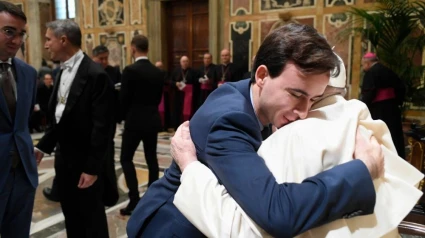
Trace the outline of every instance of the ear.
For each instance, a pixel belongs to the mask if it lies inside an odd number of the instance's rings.
[[[256,83],[261,89],[264,85],[265,81],[265,79],[269,77],[268,70],[266,66],[264,65],[260,65],[257,69],[255,75]]]
[[[60,40],[63,46],[64,44],[65,46],[66,40],[67,42],[67,37],[64,35],[63,34],[60,38]]]

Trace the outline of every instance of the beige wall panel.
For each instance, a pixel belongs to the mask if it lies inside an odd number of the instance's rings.
[[[244,14],[252,14],[252,2],[256,0],[230,0],[230,12],[231,16],[235,16],[235,15],[243,13]]]

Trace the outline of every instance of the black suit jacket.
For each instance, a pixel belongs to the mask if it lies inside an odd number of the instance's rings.
[[[191,68],[188,68],[185,73],[186,73],[186,84],[192,85],[192,113],[193,115],[196,111],[198,107],[199,96],[200,88],[199,78],[201,77],[200,72]],[[171,76],[171,87],[175,89],[175,94],[174,103],[177,107],[182,108],[184,98],[183,94],[184,95],[181,91],[177,89],[176,82],[180,82],[183,81],[183,71],[182,69],[179,65],[173,72]]]
[[[45,134],[36,147],[42,151],[50,154],[58,142],[61,152],[61,159],[55,161],[55,165],[78,172],[82,172],[93,175],[97,175],[101,173],[103,169],[106,150],[113,120],[112,109],[112,97],[113,90],[108,76],[101,66],[95,63],[85,54],[84,57],[78,69],[77,73],[71,86],[65,108],[59,123],[56,123],[55,114],[57,102],[58,89],[60,84],[61,73],[58,74],[51,98],[50,98],[47,117],[49,122]]]
[[[113,108],[115,120],[115,122],[120,122],[121,120],[121,116],[119,98],[119,91],[117,90],[115,90],[115,84],[120,83],[121,81],[121,74],[120,69],[117,65],[116,67],[110,66],[108,65],[105,69],[105,70],[109,77],[114,88],[114,99]]]
[[[164,73],[156,67],[147,59],[141,59],[125,68],[122,75],[122,82],[120,94],[121,104],[121,109],[125,123],[125,128],[132,130],[159,130],[161,126],[161,121],[158,109],[161,100],[164,83]]]
[[[230,63],[226,66],[222,65],[224,64],[217,65],[216,69],[217,73],[217,82],[221,81],[222,77],[223,79],[223,73],[224,75],[225,82],[235,82],[243,79],[243,73],[238,65],[234,63]]]
[[[362,101],[370,107],[372,103],[376,96],[378,89],[389,88],[394,88],[396,96],[396,101],[400,106],[404,102],[405,94],[405,86],[402,80],[390,69],[380,63],[376,63],[366,72],[365,72],[362,85]]]
[[[213,64],[211,64],[207,67],[204,66],[204,65],[199,68],[200,77],[204,77],[204,75],[207,75],[208,79],[209,79],[211,84],[214,90],[217,86],[217,83],[219,79],[218,74],[217,65]]]
[[[37,91],[37,103],[39,104],[41,111],[43,111],[45,114],[48,110],[48,105],[51,95],[53,91],[53,87],[48,88],[44,83],[43,83],[39,85]]]

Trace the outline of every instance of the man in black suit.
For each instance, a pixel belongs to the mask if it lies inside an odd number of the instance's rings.
[[[217,74],[216,65],[212,63],[212,55],[209,53],[205,53],[203,57],[203,61],[204,65],[200,67],[199,71],[200,75],[199,82],[200,84],[200,88],[199,107],[202,105],[208,96],[217,86],[218,77]]]
[[[149,186],[158,179],[159,173],[159,169],[156,152],[157,148],[157,140],[158,132],[161,127],[161,121],[158,109],[161,100],[164,81],[164,76],[163,72],[152,64],[147,58],[148,48],[148,38],[142,35],[137,35],[132,39],[131,46],[132,55],[136,62],[123,70],[121,90],[120,93],[122,111],[125,122],[121,151],[121,162],[126,182],[129,189],[129,197],[130,201],[127,207],[119,211],[123,215],[131,215],[139,200],[139,196],[138,183],[133,158],[140,141],[143,141],[144,152],[149,171]]]
[[[53,79],[50,73],[45,73],[42,77],[42,82],[40,82],[37,88],[37,95],[36,100],[37,104],[35,106],[34,111],[31,117],[30,124],[30,132],[32,132],[34,128],[36,131],[41,132],[42,130],[41,125],[42,127],[42,122],[45,117],[47,111],[48,103],[49,100],[53,90]]]
[[[223,83],[228,82],[235,82],[241,80],[243,76],[243,72],[241,72],[240,67],[231,61],[231,55],[229,50],[227,49],[223,49],[220,54],[221,58],[221,63],[217,68],[217,75],[218,79],[217,84],[218,87],[222,85]]]
[[[58,60],[62,62],[61,70],[55,82],[51,99],[48,108],[48,126],[45,134],[36,147],[36,158],[39,162],[45,153],[50,154],[56,145],[56,151],[62,155],[55,159],[55,170],[60,202],[65,219],[67,237],[71,238],[108,237],[108,230],[106,216],[103,203],[103,170],[106,150],[108,143],[108,139],[113,121],[113,117],[111,109],[113,104],[112,97],[113,90],[107,74],[102,68],[81,51],[81,32],[79,27],[73,20],[58,20],[47,24],[45,47],[53,60]]]
[[[104,202],[105,206],[111,206],[115,205],[119,198],[119,196],[116,178],[115,169],[115,148],[114,139],[116,131],[116,123],[120,123],[121,119],[120,109],[119,102],[119,90],[114,86],[121,83],[121,74],[119,66],[110,66],[108,61],[109,57],[109,49],[103,45],[99,45],[94,48],[92,54],[92,58],[94,62],[99,63],[108,75],[112,86],[114,87],[113,100],[114,124],[113,122],[111,130],[109,137],[109,142],[107,150],[106,158],[105,171],[107,175],[104,178],[105,185],[104,196]]]
[[[385,122],[389,129],[395,146],[400,157],[405,158],[405,151],[401,112],[400,108],[404,101],[405,95],[405,86],[399,77],[390,69],[380,63],[375,53],[367,52],[362,59],[362,66],[365,73],[363,78],[362,91],[362,101],[367,105],[374,120],[378,120],[379,119]]]
[[[190,119],[197,109],[198,103],[200,85],[199,80],[199,72],[195,70],[190,67],[189,58],[186,56],[182,56],[180,60],[180,66],[176,68],[173,72],[171,76],[171,86],[174,90],[174,94],[173,98],[174,106],[172,118],[173,118],[173,124],[175,131],[182,122]]]

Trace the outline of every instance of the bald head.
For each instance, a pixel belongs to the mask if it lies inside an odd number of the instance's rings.
[[[180,60],[180,65],[182,69],[187,69],[189,66],[189,58],[186,56],[182,56]]]
[[[155,64],[156,67],[162,70],[163,68],[163,63],[161,61],[157,61]]]
[[[229,50],[225,48],[225,49],[222,50],[220,55],[221,57],[221,63],[226,65],[230,63],[230,59],[231,57],[230,52]]]

